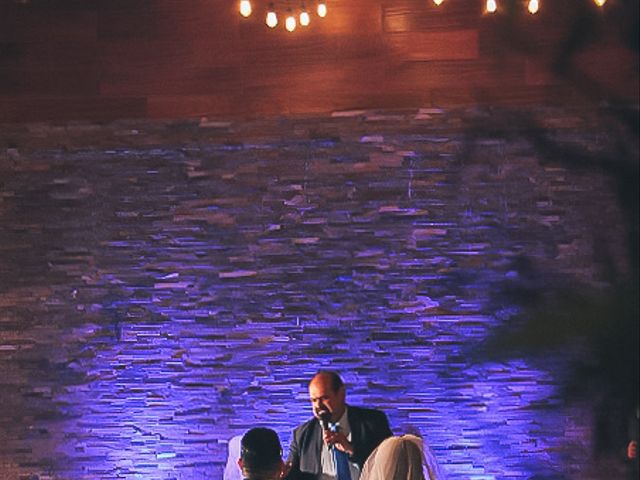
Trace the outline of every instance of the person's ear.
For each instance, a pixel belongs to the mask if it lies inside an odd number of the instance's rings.
[[[242,458],[239,458],[237,462],[238,466],[239,466],[240,470],[243,470],[243,463]]]

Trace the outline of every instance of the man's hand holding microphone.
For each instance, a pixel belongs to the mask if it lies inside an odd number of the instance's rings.
[[[330,426],[331,414],[328,410],[321,410],[316,413],[322,427],[323,433],[323,440],[329,447],[333,446],[339,450],[348,454],[349,455],[353,455],[353,448],[344,433],[338,431],[336,432],[331,430]]]

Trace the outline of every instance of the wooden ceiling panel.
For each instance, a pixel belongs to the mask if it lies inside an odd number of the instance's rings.
[[[478,58],[479,52],[477,30],[461,30],[401,33],[388,35],[387,39],[392,49],[401,59],[412,61],[457,60],[473,60]]]
[[[0,52],[0,92],[6,94],[69,94],[98,95],[99,71],[96,59],[96,47],[95,42],[72,42],[42,41],[36,42],[10,44],[5,55]]]
[[[0,42],[17,42],[21,43],[42,42],[75,42],[81,44],[85,42],[94,44],[97,36],[97,13],[94,2],[90,1],[82,2],[55,2],[55,7],[47,2],[43,4],[38,3],[22,5],[3,0],[0,4]]]
[[[330,69],[349,62],[370,59],[374,61],[389,53],[389,45],[378,35],[342,36],[333,36],[315,35],[288,42],[284,45],[266,42],[242,50],[242,62],[248,70],[263,69],[267,70],[292,65],[307,66],[320,65]]]
[[[222,69],[197,67],[191,66],[187,68],[175,69],[168,71],[163,70],[161,65],[155,65],[140,71],[138,75],[132,76],[127,72],[122,75],[102,76],[100,84],[100,92],[104,95],[117,96],[121,95],[128,96],[183,95],[195,95],[216,93],[225,91],[232,95],[234,91],[232,87],[246,83],[240,70],[233,68]]]
[[[174,70],[192,67],[214,66],[220,68],[238,66],[242,60],[242,52],[234,50],[229,43],[200,43],[176,42],[161,40],[150,42],[143,40],[129,40],[131,41],[113,42],[100,45],[100,57],[99,61],[106,77],[113,74],[134,77],[140,74],[144,75],[145,70],[161,69],[168,74],[172,74]]]
[[[236,2],[191,0],[187,3],[177,0],[110,0],[100,3],[98,14],[98,37],[102,40],[150,39],[179,41],[185,39],[208,37],[226,37],[237,30],[241,18],[237,11]]]
[[[638,102],[637,2],[610,1],[600,10],[589,0],[542,1],[539,15],[526,14],[524,1],[500,1],[501,9],[497,15],[483,15],[484,0],[446,0],[438,7],[430,0],[328,0],[328,18],[313,17],[310,26],[288,33],[281,24],[273,31],[264,24],[267,1],[253,0],[255,14],[247,19],[240,17],[236,0],[67,0],[63,1],[33,0],[23,5],[12,1],[0,3],[0,106],[18,119],[16,104],[36,108],[26,99],[30,95],[45,102],[44,116],[53,115],[57,97],[59,109],[74,109],[78,117],[99,115],[103,106],[109,113],[122,106],[122,116],[137,114],[150,116],[246,115],[324,112],[340,109],[421,105],[470,101],[540,102],[547,93],[550,101],[590,98],[596,102],[611,96]],[[574,89],[575,95],[557,95],[564,89]],[[73,110],[59,114],[72,119]]]
[[[99,73],[95,70],[88,70],[82,66],[70,68],[47,68],[26,70],[22,68],[0,68],[0,90],[6,95],[99,95]]]
[[[457,61],[420,62],[408,64],[397,72],[394,78],[399,88],[409,91],[413,90],[445,88],[449,85],[453,88],[473,88],[477,87],[503,89],[511,85],[519,84],[524,86],[525,62],[517,59],[513,59],[507,64],[499,64],[491,60]]]
[[[401,0],[393,2],[383,2],[382,7],[383,28],[385,32],[394,33],[439,30],[458,30],[467,28],[479,20],[480,4],[470,0],[445,2],[438,7],[430,0]]]

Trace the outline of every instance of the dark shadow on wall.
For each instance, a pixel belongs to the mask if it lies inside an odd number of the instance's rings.
[[[576,356],[563,381],[563,397],[568,401],[588,401],[593,407],[593,452],[595,463],[605,458],[613,458],[623,464],[631,478],[637,478],[638,464],[626,458],[626,445],[638,436],[638,412],[640,383],[639,330],[639,210],[639,121],[638,108],[591,79],[576,66],[575,58],[598,39],[598,22],[593,11],[585,8],[572,25],[554,61],[555,73],[569,81],[587,97],[609,98],[609,104],[602,106],[598,128],[603,140],[601,149],[596,152],[564,139],[533,116],[522,112],[500,111],[491,121],[470,126],[464,158],[473,163],[481,147],[477,142],[488,135],[505,138],[525,138],[534,149],[536,158],[542,165],[559,167],[575,173],[596,172],[608,178],[615,191],[625,227],[624,254],[628,264],[621,267],[612,251],[610,232],[602,231],[596,226],[591,229],[594,263],[600,266],[601,285],[582,283],[546,271],[524,252],[513,260],[510,269],[514,274],[496,286],[492,309],[498,311],[501,305],[517,303],[521,310],[474,352],[476,361],[521,357],[541,358],[554,352],[578,348],[583,353]],[[619,25],[619,41],[635,54],[637,72],[639,25],[638,2],[630,0],[612,4],[608,19]],[[522,38],[507,15],[501,31],[521,53],[526,54],[536,49],[530,39]]]

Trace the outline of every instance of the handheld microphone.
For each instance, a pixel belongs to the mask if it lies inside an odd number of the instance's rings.
[[[319,420],[323,430],[325,431],[329,430],[329,422],[331,418],[331,413],[325,410],[319,413]]]
[[[319,413],[319,419],[323,432],[328,432],[330,429],[329,424],[331,417],[331,413],[325,410]],[[333,444],[328,444],[329,448],[333,448]]]

